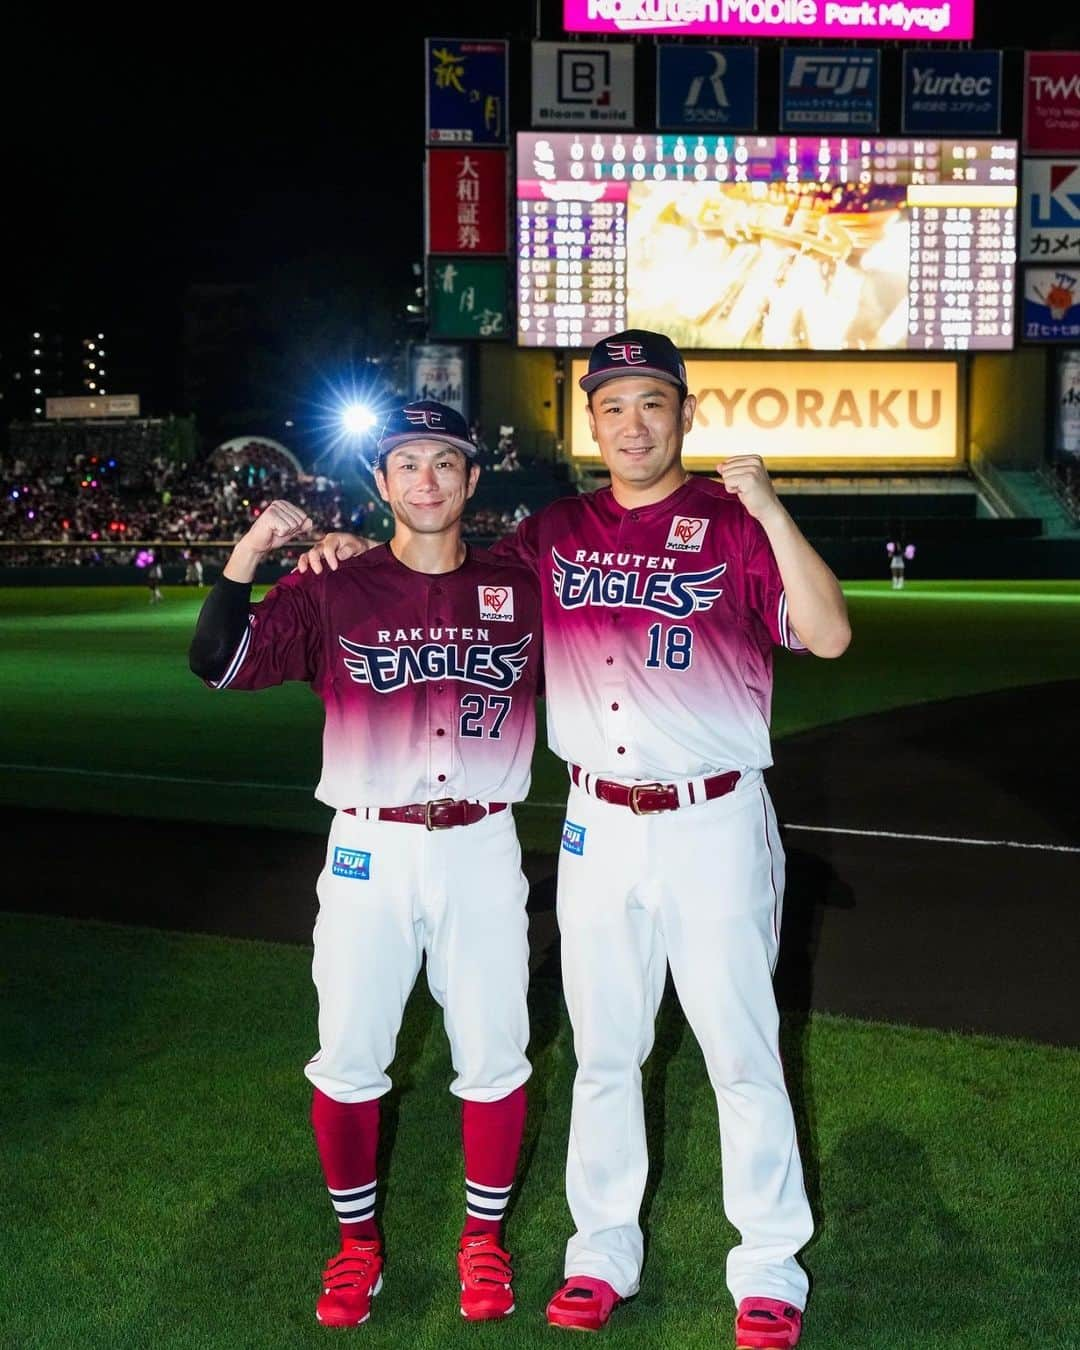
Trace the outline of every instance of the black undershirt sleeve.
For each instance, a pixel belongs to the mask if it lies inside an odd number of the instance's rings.
[[[233,581],[221,575],[204,601],[189,649],[189,665],[194,674],[205,680],[216,681],[224,676],[247,628],[252,584]]]

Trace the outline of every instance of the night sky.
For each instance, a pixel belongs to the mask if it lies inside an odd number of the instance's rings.
[[[449,23],[445,4],[387,4],[403,16],[376,38],[357,23],[304,28],[295,16],[244,35],[203,28],[150,35],[144,30],[118,35],[111,24],[96,32],[59,23],[55,34],[37,33],[30,61],[6,88],[12,137],[8,182],[14,190],[20,249],[12,280],[26,289],[145,299],[170,291],[186,278],[249,280],[307,253],[354,253],[379,268],[419,256],[422,249],[421,182],[424,131],[423,44],[424,35],[507,35],[507,13],[517,11],[519,33],[529,37],[534,5],[467,2]]]
[[[11,227],[5,291],[7,314],[27,314],[49,301],[117,316],[118,324],[145,335],[147,358],[160,365],[166,392],[184,290],[191,281],[262,282],[282,268],[322,261],[324,277],[339,262],[408,280],[409,264],[422,255],[423,36],[510,36],[525,41],[535,35],[535,0],[471,0],[456,7],[399,0],[386,6],[394,21],[364,27],[359,7],[344,26],[337,18],[305,26],[302,11],[265,20],[241,34],[230,10],[226,30],[218,32],[203,10],[190,23],[182,10],[139,26],[120,25],[103,10],[100,27],[66,18],[11,31],[5,44],[6,218]],[[977,34],[980,45],[1070,46],[1048,7],[977,3]],[[544,0],[545,37],[557,37],[558,2]],[[521,54],[514,68],[521,85]]]

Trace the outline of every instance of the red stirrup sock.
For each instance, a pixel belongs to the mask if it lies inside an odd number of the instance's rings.
[[[462,1126],[466,1187],[466,1215],[462,1236],[489,1232],[500,1242],[503,1220],[515,1177],[526,1117],[527,1098],[523,1085],[500,1100],[489,1102],[463,1101]]]
[[[375,1239],[379,1236],[374,1217],[376,1193],[376,1156],[378,1144],[380,1108],[378,1099],[355,1103],[341,1103],[315,1088],[311,1116],[317,1148],[325,1180],[339,1223],[342,1238]]]

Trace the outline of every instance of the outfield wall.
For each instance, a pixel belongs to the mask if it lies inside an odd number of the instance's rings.
[[[1047,461],[1051,439],[1050,420],[1053,412],[1050,395],[1054,352],[1044,347],[1020,347],[1010,352],[960,354],[955,358],[959,371],[956,465],[961,468],[970,457],[973,444],[998,467],[1034,468]],[[572,380],[573,361],[585,358],[588,353],[512,348],[505,345],[478,343],[472,406],[485,430],[506,423],[561,443],[563,458],[572,459],[573,407],[585,398]],[[846,365],[862,380],[875,361],[920,364],[919,354],[877,353],[846,359],[833,355],[753,352],[720,354],[730,360],[760,365],[797,361],[812,375],[816,361],[827,367]],[[590,446],[576,446],[578,461],[589,454]],[[896,462],[900,472],[913,467],[902,459]],[[704,360],[707,354],[694,352],[693,360]],[[950,358],[938,355],[934,361],[948,363]],[[882,471],[888,466],[880,460],[875,467]],[[800,467],[813,470],[812,462]]]
[[[970,541],[926,540],[918,542],[916,559],[908,565],[907,576],[910,580],[997,579],[1080,579],[1080,539],[1049,538],[1045,539],[997,539],[975,548]],[[0,567],[0,587],[25,586],[121,586],[146,592],[145,576],[121,567],[55,567]],[[882,540],[816,540],[815,546],[841,580],[887,579],[890,571]],[[281,568],[269,565],[258,570],[256,584],[271,585],[282,576]],[[181,585],[186,568],[164,566],[165,585]],[[219,569],[207,564],[204,573],[207,584],[215,580]]]

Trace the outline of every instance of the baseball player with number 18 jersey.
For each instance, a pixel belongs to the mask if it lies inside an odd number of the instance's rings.
[[[721,482],[688,477],[679,457],[696,408],[679,353],[662,335],[633,330],[596,345],[585,378],[591,427],[613,482],[607,489],[554,503],[524,521],[513,539],[496,547],[530,565],[541,579],[550,746],[569,764],[571,783],[560,851],[557,904],[565,992],[577,1058],[566,1177],[568,1203],[577,1228],[566,1249],[566,1282],[548,1305],[549,1323],[596,1330],[639,1285],[644,1250],[638,1218],[648,1167],[640,1069],[649,1053],[668,967],[689,1024],[701,1045],[719,1112],[724,1209],[742,1238],[728,1258],[728,1285],[737,1306],[736,1343],[742,1347],[790,1347],[798,1340],[808,1281],[795,1256],[813,1232],[778,1046],[778,1016],[772,984],[780,933],[785,858],[763,772],[771,762],[769,727],[774,647],[838,656],[849,636],[840,587],[780,505],[757,457],[735,457],[721,466]],[[789,609],[797,609],[806,631],[797,631]]]
[[[540,648],[538,591],[530,570],[463,545],[459,519],[479,473],[463,419],[448,407],[425,400],[396,411],[383,431],[376,482],[396,515],[395,538],[329,573],[285,576],[255,605],[249,603],[254,567],[270,550],[311,526],[298,508],[278,501],[251,527],[205,604],[191,652],[192,668],[218,690],[257,690],[295,679],[309,684],[325,705],[322,776],[315,796],[335,810],[318,893],[313,969],[319,1004],[319,1050],[304,1070],[314,1087],[312,1117],[320,1159],[341,1235],[341,1249],[326,1267],[316,1315],[324,1325],[355,1326],[366,1320],[382,1279],[382,1244],[375,1220],[380,1099],[392,1086],[388,1074],[405,1005],[425,957],[428,986],[443,1010],[455,1075],[449,1089],[462,1101],[466,1212],[458,1255],[462,1316],[477,1321],[513,1312],[510,1259],[501,1245],[502,1224],[513,1182],[525,1119],[528,953],[525,879],[510,805],[526,798],[530,780]]]

